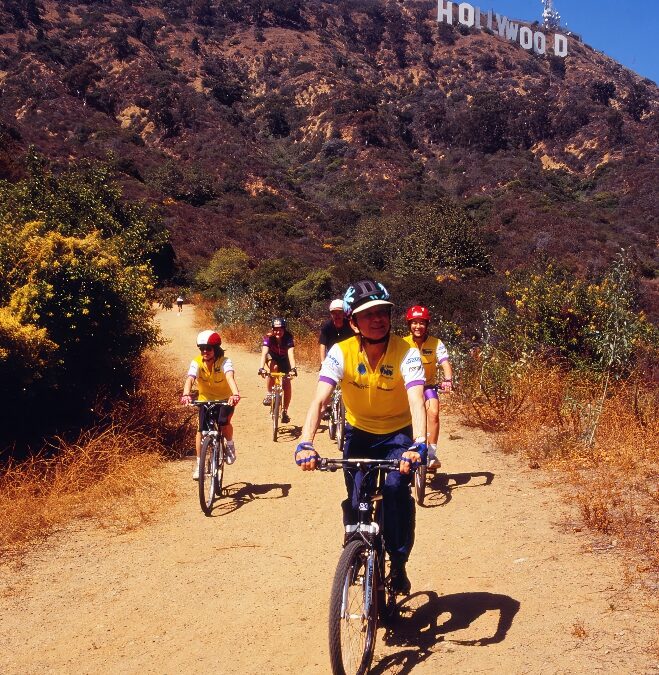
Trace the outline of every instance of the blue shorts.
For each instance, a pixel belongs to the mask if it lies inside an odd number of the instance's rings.
[[[386,474],[385,483],[383,487],[384,535],[385,545],[393,563],[406,563],[414,542],[415,516],[414,502],[410,494],[410,486],[413,474],[402,474],[397,471],[391,471]],[[388,434],[375,434],[364,431],[346,423],[343,453],[344,458],[359,457],[374,459],[400,459],[402,455],[412,444],[412,430],[410,426]],[[344,525],[358,523],[358,503],[359,489],[364,476],[361,472],[351,473],[344,471],[344,477],[349,497],[342,503],[344,521]]]

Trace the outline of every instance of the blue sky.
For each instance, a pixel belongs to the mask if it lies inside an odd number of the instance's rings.
[[[554,6],[561,16],[563,25],[582,36],[584,42],[642,76],[658,82],[659,76],[659,0],[554,0]],[[541,0],[466,0],[486,13],[489,9],[512,18],[531,21],[541,19],[543,4]]]

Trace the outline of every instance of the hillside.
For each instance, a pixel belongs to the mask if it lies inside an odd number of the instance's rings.
[[[571,37],[568,57],[539,56],[490,32],[436,23],[436,3],[369,0],[226,0],[154,0],[115,2],[24,2],[1,0],[0,5],[0,177],[14,179],[22,174],[21,158],[30,144],[54,161],[110,155],[129,196],[159,201],[177,258],[179,275],[185,276],[218,247],[233,242],[257,257],[296,256],[310,263],[327,261],[333,248],[349,238],[358,218],[448,195],[462,203],[482,229],[497,272],[527,262],[535,253],[547,253],[582,271],[601,268],[622,245],[636,254],[650,290],[657,270],[655,246],[658,206],[656,192],[658,87]]]

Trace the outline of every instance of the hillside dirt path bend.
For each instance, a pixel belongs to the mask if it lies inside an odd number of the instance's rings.
[[[317,371],[303,369],[293,385],[292,421],[276,444],[271,441],[268,411],[262,406],[263,382],[257,377],[258,353],[227,345],[243,398],[234,417],[238,460],[226,470],[227,492],[209,519],[199,509],[196,483],[191,480],[192,459],[167,464],[160,471],[177,498],[150,525],[120,535],[86,523],[67,528],[28,554],[19,570],[5,562],[0,567],[0,672],[6,674],[53,673],[112,673],[329,674],[327,615],[329,592],[343,537],[339,505],[344,490],[341,474],[302,474],[293,463],[293,449],[316,381]],[[623,569],[614,553],[591,546],[588,537],[570,528],[573,517],[554,489],[542,485],[547,476],[491,449],[488,436],[444,418],[441,437],[442,473],[434,480],[424,508],[417,509],[416,543],[408,567],[413,591],[393,632],[379,631],[371,673],[580,673],[659,673],[657,661],[648,648],[657,629],[656,617],[640,597],[625,588]],[[161,311],[157,317],[170,344],[162,348],[162,365],[184,375],[195,348],[194,309],[187,304],[182,314]],[[320,454],[337,454],[325,430],[317,436]]]

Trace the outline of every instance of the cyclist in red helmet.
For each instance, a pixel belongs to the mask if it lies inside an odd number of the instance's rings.
[[[197,384],[199,401],[220,400],[227,400],[229,405],[236,406],[240,400],[239,390],[235,381],[233,363],[224,355],[224,351],[221,347],[221,336],[216,331],[206,330],[199,333],[197,339],[197,345],[201,354],[192,360],[185,380],[181,403],[188,406],[192,401],[191,392],[193,385]],[[233,429],[230,416],[223,428],[224,436],[227,442],[227,464],[232,464],[236,457],[236,451],[233,439]],[[199,480],[199,463],[201,444],[201,432],[204,427],[204,408],[199,407],[199,422],[196,438],[196,465],[192,475],[194,480]]]
[[[439,434],[439,399],[435,388],[438,377],[438,366],[441,366],[443,376],[440,385],[442,391],[448,393],[452,390],[452,370],[447,349],[440,339],[429,335],[430,313],[426,307],[417,305],[409,308],[406,314],[406,319],[411,333],[403,339],[410,345],[419,349],[425,372],[426,382],[424,393],[427,418],[428,453],[428,468],[439,468],[440,463],[437,457],[437,445]]]

